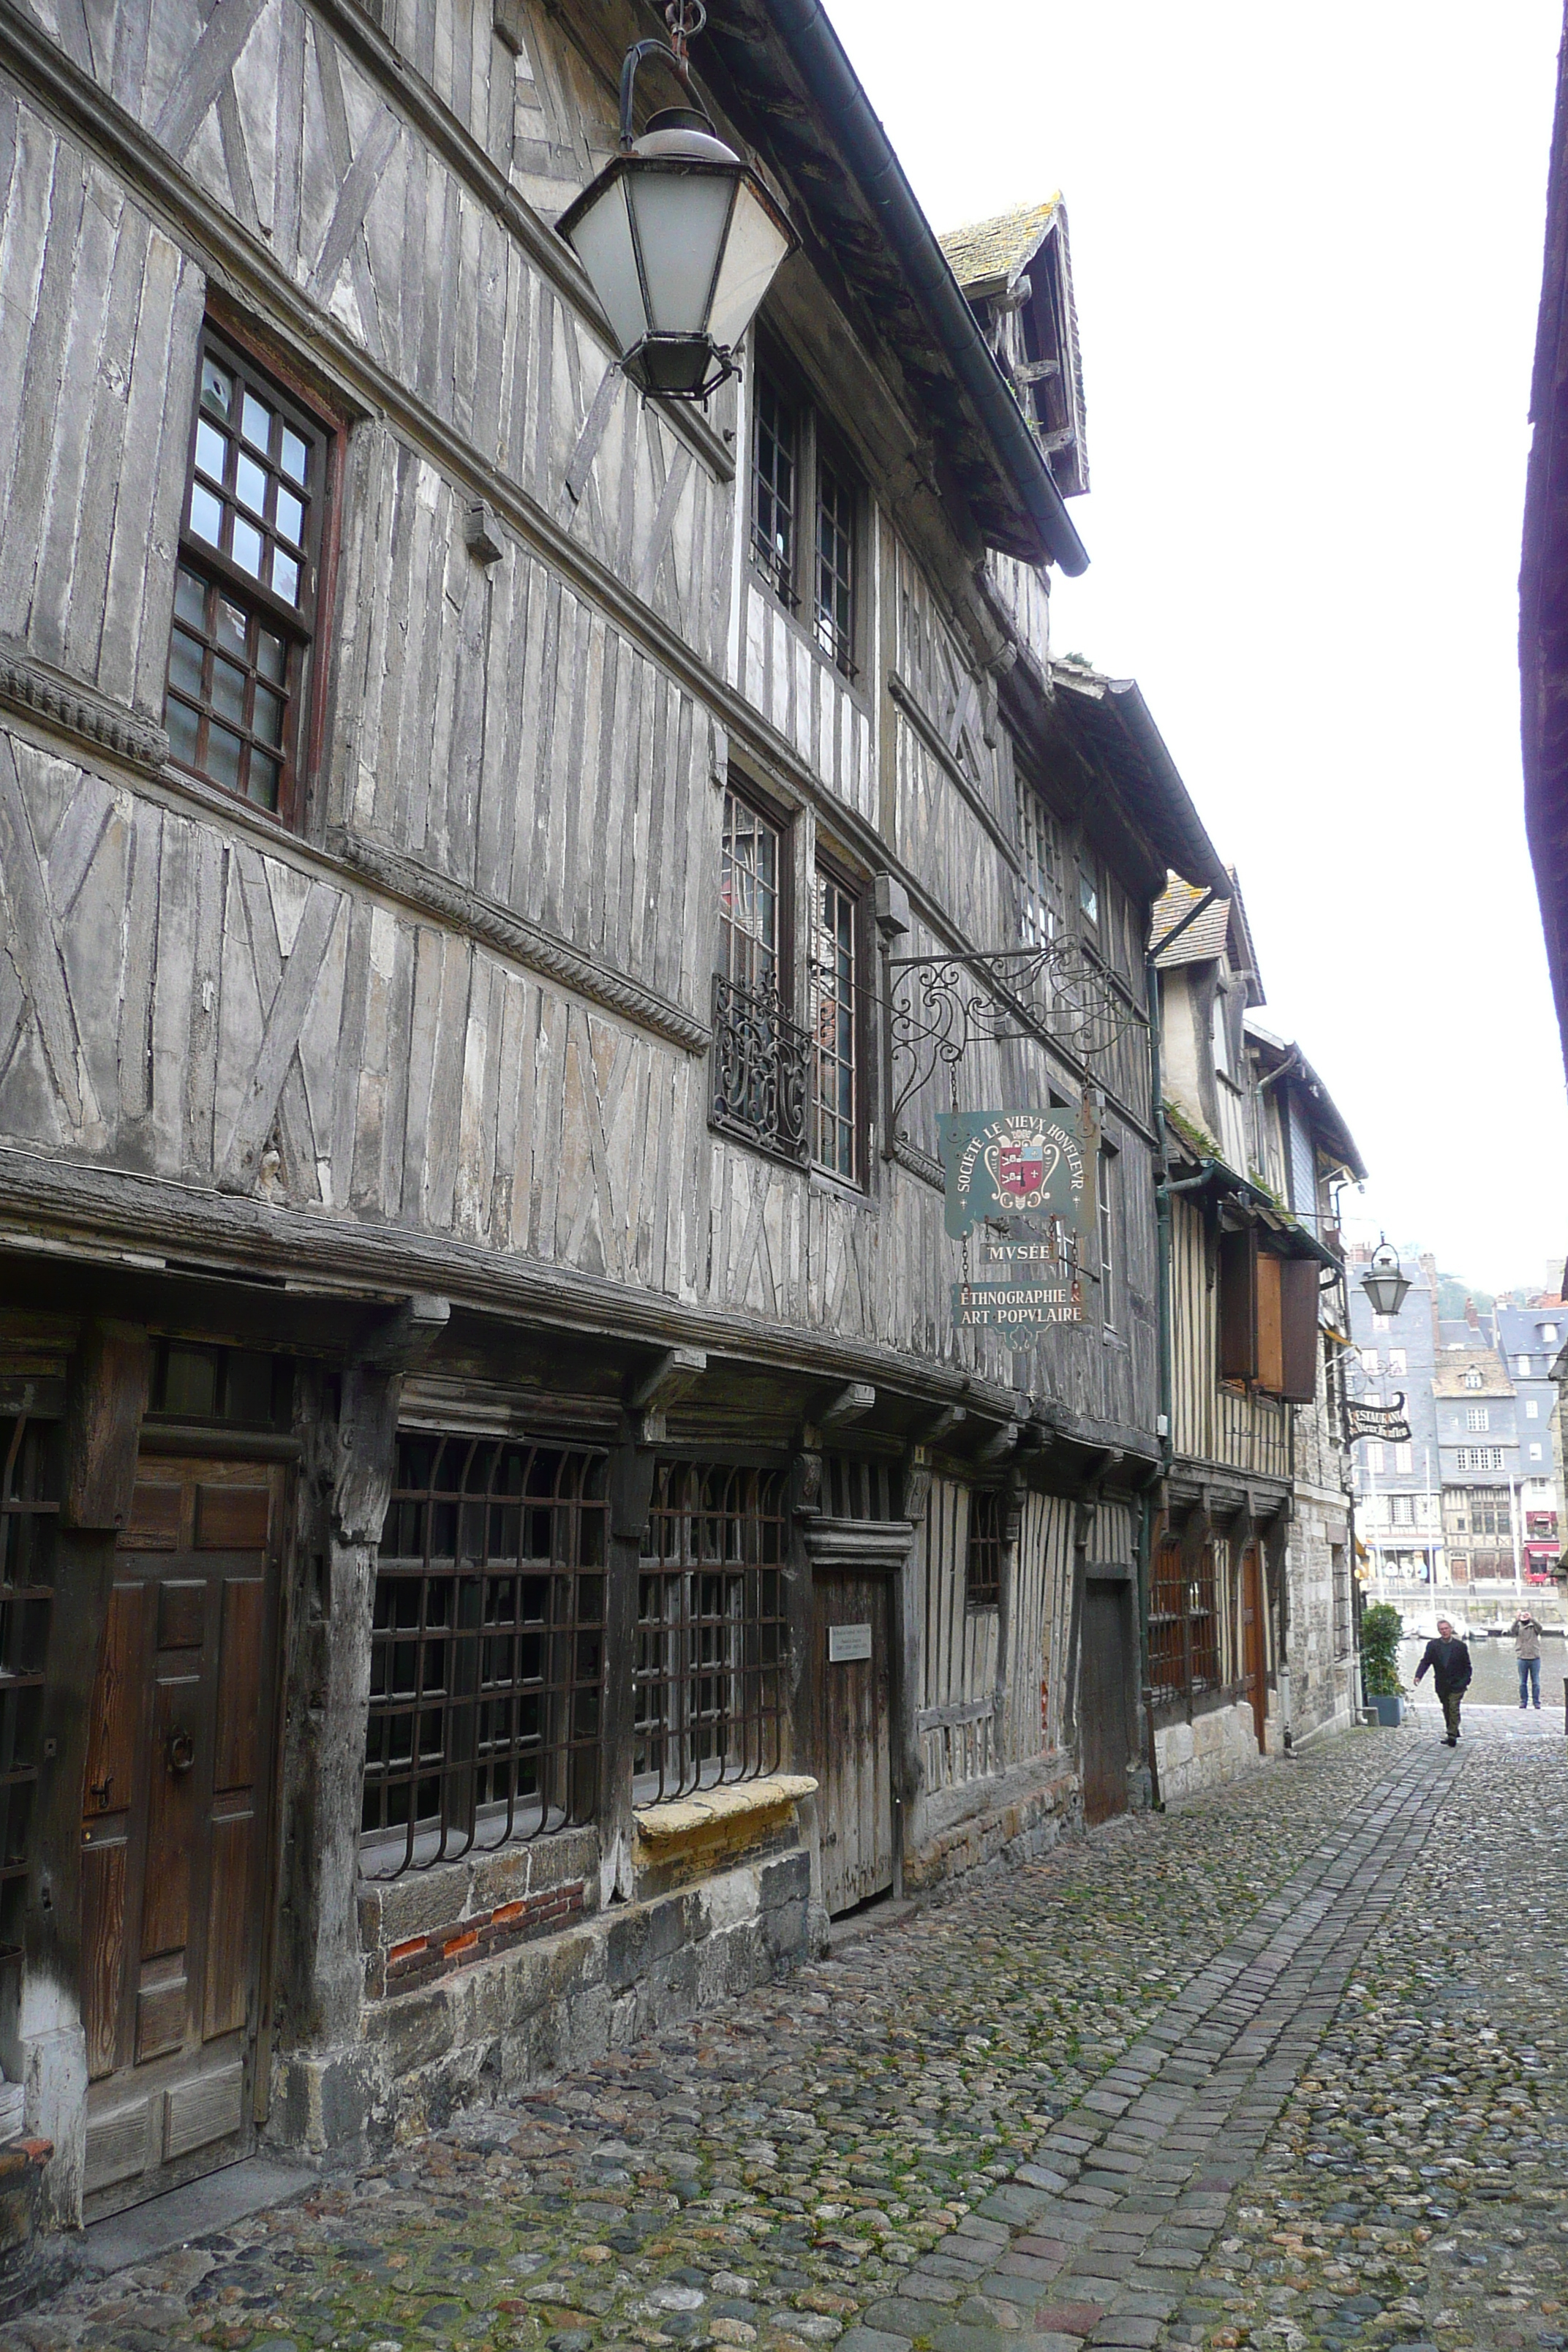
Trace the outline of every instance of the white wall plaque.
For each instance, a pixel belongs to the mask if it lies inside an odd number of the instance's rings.
[[[871,1626],[868,1623],[834,1625],[828,1628],[828,1661],[834,1663],[869,1660],[872,1654]]]

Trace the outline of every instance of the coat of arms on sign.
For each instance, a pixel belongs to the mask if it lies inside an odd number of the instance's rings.
[[[1084,1132],[1071,1110],[949,1113],[938,1116],[940,1147],[946,1180],[946,1230],[958,1238],[988,1220],[1011,1224],[1057,1219],[1082,1233],[1094,1220],[1093,1151],[1086,1148]]]

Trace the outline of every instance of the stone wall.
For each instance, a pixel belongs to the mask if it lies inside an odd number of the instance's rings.
[[[1259,1751],[1251,1704],[1244,1699],[1197,1714],[1191,1723],[1177,1723],[1155,1730],[1160,1796],[1165,1804],[1240,1778],[1267,1760]],[[1267,1730],[1270,1755],[1279,1751],[1279,1737],[1277,1695],[1269,1692]]]
[[[961,1879],[975,1869],[998,1860],[1016,1866],[1042,1855],[1067,1832],[1082,1827],[1079,1777],[1068,1759],[1047,1756],[996,1777],[989,1777],[930,1794],[912,1811],[901,1875],[906,1892],[931,1892]]]

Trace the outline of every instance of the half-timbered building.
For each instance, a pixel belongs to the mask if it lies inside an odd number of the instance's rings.
[[[1343,1413],[1349,1318],[1334,1188],[1366,1172],[1333,1102],[1298,1046],[1276,1037],[1261,1021],[1262,988],[1244,904],[1232,875],[1224,897],[1173,880],[1155,909],[1152,959],[1159,1015],[1164,1177],[1160,1188],[1161,1243],[1168,1300],[1166,1404],[1172,1459],[1150,1566],[1146,1670],[1159,1789],[1167,1799],[1226,1778],[1321,1731],[1352,1722],[1357,1702],[1350,1467]]]
[[[637,395],[556,219],[614,149],[620,51],[658,24],[626,0],[36,0],[0,13],[0,2062],[24,2117],[0,2189],[43,2240],[270,2143],[322,2153],[558,2066],[792,1963],[837,1912],[1043,1843],[1141,1790],[1137,1601],[1159,1466],[1158,1285],[1144,940],[1165,875],[1225,879],[1135,688],[1050,667],[1049,571],[1085,561],[1062,495],[1082,485],[1082,408],[1062,221],[1033,245],[1024,359],[999,362],[984,296],[966,305],[821,14],[782,0],[726,0],[694,63],[711,115],[765,175],[801,237],[730,381],[703,409]],[[1094,1216],[1057,1248],[1078,1319],[1012,1331],[958,1320],[934,1123],[949,1106],[1063,1107],[1089,1139]],[[944,1058],[927,1011],[964,958],[1038,950],[1030,993]],[[1277,1409],[1247,1391],[1244,1444],[1267,1454]],[[1262,1487],[1218,1446],[1225,1477],[1267,1529]],[[1068,447],[1043,385],[1072,388]]]

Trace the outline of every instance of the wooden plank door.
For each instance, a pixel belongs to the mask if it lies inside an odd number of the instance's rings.
[[[1260,1752],[1267,1752],[1267,1672],[1261,1562],[1258,1546],[1253,1542],[1245,1547],[1242,1566],[1242,1637],[1244,1685],[1253,1710],[1256,1734]]]
[[[1085,1823],[1093,1825],[1128,1810],[1127,1768],[1131,1752],[1129,1694],[1129,1643],[1131,1636],[1129,1589],[1121,1583],[1089,1579],[1084,1582],[1080,1651],[1079,1712]]]
[[[836,1916],[892,1888],[895,1875],[891,1738],[890,1577],[859,1570],[819,1570],[814,1580],[816,1689],[817,1694],[819,1811],[824,1902],[830,1916]]]
[[[244,2155],[253,2141],[265,1921],[268,1915],[282,1470],[271,1465],[142,1457],[130,1523],[121,1535],[96,1687],[83,1796],[83,2010],[89,2074],[85,2188],[87,2219],[115,2210]]]

